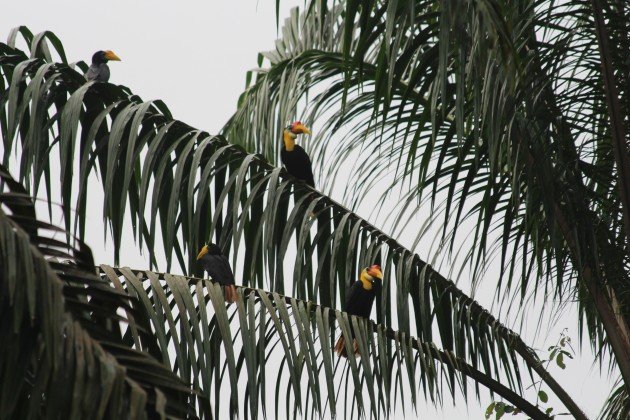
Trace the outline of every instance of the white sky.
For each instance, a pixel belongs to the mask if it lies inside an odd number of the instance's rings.
[[[87,63],[97,49],[112,49],[123,61],[111,63],[111,82],[128,86],[145,100],[162,98],[169,107],[174,117],[205,131],[216,133],[235,110],[238,96],[244,88],[245,72],[255,66],[258,52],[271,49],[276,38],[275,1],[236,0],[226,1],[129,1],[113,0],[101,2],[32,0],[26,3],[11,1],[3,5],[0,20],[0,36],[5,38],[11,28],[25,24],[35,33],[48,29],[52,31],[63,41],[69,61],[84,59]],[[568,370],[552,369],[552,373],[589,415],[595,417],[607,395],[614,379],[600,376],[598,367],[593,367],[591,351],[586,347],[584,356],[567,361]],[[467,408],[460,400],[457,408],[447,407],[438,409],[420,399],[418,414],[422,419],[481,419],[489,400],[482,396],[482,402],[471,401]],[[555,342],[562,328],[569,327],[573,342],[577,344],[575,309],[569,308],[566,315],[550,326],[552,333],[538,337],[533,320],[523,331],[527,343],[544,350]],[[88,233],[87,241],[94,251],[97,262],[113,264],[111,249],[103,248],[103,231],[98,229]],[[122,264],[137,268],[148,266],[145,258],[136,253],[122,255]],[[291,7],[303,4],[300,0],[282,0],[280,22]],[[493,289],[476,297],[484,305],[490,308]],[[101,210],[97,208],[95,214],[87,217],[97,226],[102,225]],[[471,290],[467,284],[459,284],[466,291]],[[562,404],[551,402],[558,409]],[[99,199],[95,193],[90,199]]]

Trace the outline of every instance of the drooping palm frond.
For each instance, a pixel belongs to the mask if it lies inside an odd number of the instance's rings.
[[[479,277],[496,252],[501,258],[501,277],[497,291],[515,291],[523,303],[529,289],[543,296],[579,300],[580,317],[596,350],[612,349],[627,381],[630,374],[630,302],[628,292],[630,259],[624,218],[627,210],[619,197],[625,186],[624,168],[613,158],[610,120],[605,103],[600,54],[590,3],[581,1],[557,2],[444,1],[366,2],[347,0],[330,10],[312,5],[307,14],[288,19],[275,51],[263,55],[270,61],[242,96],[239,109],[224,130],[230,140],[274,159],[279,149],[272,135],[295,113],[309,112],[311,122],[323,121],[313,148],[314,159],[330,172],[358,161],[389,171],[384,197],[407,190],[392,230],[413,216],[422,197],[428,197],[432,206],[441,202],[432,221],[441,222],[442,238],[453,246],[466,233],[464,220],[473,222],[471,250],[464,259]],[[625,92],[629,62],[621,58],[628,47],[628,8],[612,4],[605,7],[613,70],[617,92]],[[383,171],[355,171],[349,182],[347,202],[358,207],[360,198],[383,181]],[[627,117],[615,123],[626,128],[624,138],[628,143]],[[617,98],[626,109],[627,101]]]
[[[608,398],[599,417],[600,420],[611,420],[626,419],[630,417],[630,400],[627,388],[619,381]]]
[[[12,179],[0,165],[0,244],[0,332],[2,336],[0,351],[0,418],[40,418],[44,417],[83,418],[151,418],[171,416],[183,417],[195,414],[190,403],[191,391],[187,384],[149,355],[126,346],[118,323],[126,320],[117,314],[117,309],[130,308],[130,300],[125,294],[117,293],[107,281],[102,281],[95,275],[91,250],[79,241],[76,249],[55,238],[56,234],[66,235],[63,231],[36,219],[32,199],[20,184]]]
[[[387,415],[396,401],[401,402],[404,379],[415,397],[419,383],[431,399],[441,400],[441,382],[445,381],[450,389],[465,385],[467,376],[520,407],[534,418],[548,418],[536,407],[511,390],[449,352],[445,352],[402,333],[306,302],[258,290],[243,290],[247,300],[238,299],[235,310],[228,314],[220,287],[208,280],[101,266],[101,280],[92,273],[93,261],[90,250],[79,241],[77,250],[43,232],[66,233],[36,219],[31,196],[0,167],[0,177],[11,192],[0,194],[0,203],[12,211],[9,215],[0,209],[0,230],[3,244],[2,279],[4,320],[11,320],[2,335],[10,342],[20,342],[21,346],[0,346],[4,396],[2,414],[8,418],[46,415],[74,417],[146,417],[190,414],[172,398],[178,394],[186,401],[190,390],[163,366],[171,367],[186,383],[192,383],[200,413],[208,418],[221,418],[221,402],[229,387],[228,410],[233,417],[239,410],[239,378],[246,376],[247,390],[241,401],[253,418],[266,413],[265,390],[265,365],[280,343],[285,353],[277,362],[283,367],[275,379],[276,390],[288,386],[286,396],[276,391],[275,408],[282,407],[279,401],[286,399],[286,414],[322,415],[327,409],[335,414],[337,400],[348,401],[344,409],[369,410],[371,416]],[[337,335],[333,319],[347,335],[352,323],[363,357],[360,361],[352,358],[348,367],[333,366],[332,342]],[[344,376],[351,376],[356,391],[350,394],[347,388],[341,397],[333,382],[344,383]],[[43,327],[28,331],[28,319]],[[230,321],[238,315],[239,325],[234,331]],[[302,376],[307,376],[307,389],[301,390]],[[319,382],[327,384],[326,395],[319,386]],[[462,373],[455,383],[453,371]],[[162,365],[147,355],[159,357]],[[119,321],[128,326],[121,332]],[[120,318],[120,310],[128,315]]]
[[[85,83],[80,74],[68,66],[47,61],[32,44],[33,59],[9,45],[1,45],[0,64],[7,95],[2,97],[0,113],[6,160],[14,150],[20,150],[20,176],[36,194],[43,180],[45,187],[51,183],[51,158],[61,161],[61,191],[66,225],[83,238],[89,177],[98,171],[103,182],[105,200],[103,214],[111,230],[117,255],[121,250],[126,211],[130,213],[134,235],[145,244],[156,266],[157,227],[161,232],[168,270],[174,255],[185,272],[195,272],[193,257],[201,243],[211,238],[231,253],[239,284],[318,302],[329,308],[337,308],[359,268],[373,262],[381,262],[389,283],[377,304],[377,321],[386,328],[393,328],[408,337],[414,335],[422,342],[433,342],[492,379],[505,379],[512,388],[520,390],[521,378],[517,354],[525,359],[528,368],[544,374],[534,353],[515,333],[506,328],[457,287],[393,239],[329,198],[293,181],[284,171],[270,166],[261,158],[173,119],[162,102],[144,103],[121,87],[100,83]],[[288,247],[296,248],[295,260],[289,261]],[[79,173],[75,180],[74,165],[78,159]],[[77,211],[73,226],[72,209]],[[453,384],[455,371],[449,371]]]
[[[226,307],[221,287],[209,280],[101,265],[100,270],[102,276],[130,295],[137,304],[135,322],[141,320],[155,331],[155,343],[162,351],[163,361],[194,386],[197,392],[215,402],[213,407],[201,405],[201,411],[208,417],[220,418],[227,413],[257,417],[323,417],[341,415],[346,418],[364,415],[374,418],[393,413],[394,407],[407,405],[402,396],[410,394],[414,405],[421,386],[426,398],[436,402],[442,399],[440,382],[444,382],[448,389],[466,387],[466,379],[470,378],[511,401],[535,418],[546,418],[540,410],[509,389],[458,357],[452,352],[439,350],[434,344],[359,318],[312,303],[258,289],[239,288],[239,298],[235,304]],[[343,331],[346,335],[351,327],[357,338],[361,358],[340,359],[334,354],[333,346],[336,339]],[[135,341],[136,348],[145,347],[129,327],[126,332],[126,339]]]

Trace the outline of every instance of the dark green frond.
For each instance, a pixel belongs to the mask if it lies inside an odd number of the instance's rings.
[[[0,266],[0,332],[3,338],[0,347],[0,410],[2,418],[34,418],[49,417],[82,418],[112,417],[139,418],[175,416],[182,417],[193,414],[193,408],[189,403],[191,391],[188,385],[149,355],[127,347],[120,332],[120,322],[127,321],[116,313],[118,309],[130,309],[130,299],[94,275],[91,250],[78,240],[75,248],[54,238],[58,234],[65,235],[64,231],[36,219],[32,198],[20,184],[13,180],[5,169],[0,166],[0,240],[2,247]]]
[[[434,344],[371,322],[309,302],[254,288],[239,288],[239,300],[234,304],[226,307],[220,286],[210,280],[104,266],[99,268],[103,279],[118,285],[141,304],[134,322],[142,321],[155,331],[156,343],[164,357],[163,361],[188,382],[199,395],[215,402],[212,407],[200,402],[200,411],[207,417],[221,418],[222,413],[271,417],[289,417],[294,409],[307,418],[341,415],[341,407],[355,409],[371,418],[390,414],[391,407],[405,403],[406,390],[412,392],[414,401],[421,385],[425,398],[441,402],[445,389],[452,390],[459,388],[466,394],[466,379],[470,378],[519,406],[534,418],[547,418],[540,410],[511,390],[449,351],[440,350]],[[332,350],[335,340],[344,330],[346,335],[352,325],[361,354],[360,358],[339,359]],[[130,341],[133,336],[133,323],[124,334]],[[242,378],[247,378],[246,393],[238,386]],[[348,384],[340,392],[333,384]],[[275,395],[266,394],[266,389],[276,389]],[[271,370],[268,365],[285,367]],[[284,407],[281,401],[292,401]]]
[[[606,402],[599,417],[600,420],[615,420],[626,419],[630,417],[630,400],[627,387],[622,384],[618,381]]]
[[[123,248],[122,235],[130,218],[134,236],[149,253],[155,267],[158,244],[165,250],[166,262],[159,262],[169,270],[174,258],[185,273],[202,274],[193,257],[201,244],[211,239],[230,255],[237,282],[245,287],[267,290],[306,301],[319,301],[333,311],[345,297],[346,290],[361,268],[379,261],[388,282],[377,304],[376,320],[384,328],[395,328],[402,337],[416,336],[421,343],[436,343],[448,355],[462,361],[492,380],[502,380],[520,392],[522,379],[518,359],[523,357],[529,369],[539,370],[536,355],[522,340],[430,266],[389,236],[328,197],[290,179],[282,169],[272,167],[262,156],[246,153],[242,148],[173,120],[165,105],[159,101],[144,103],[125,88],[104,83],[86,83],[81,75],[71,68],[38,57],[28,61],[25,54],[0,43],[1,83],[10,90],[0,101],[0,118],[6,161],[16,149],[29,152],[20,154],[20,177],[35,195],[45,186],[49,204],[55,200],[50,195],[51,159],[61,161],[61,198],[66,226],[83,239],[86,228],[85,213],[90,189],[88,185],[98,171],[104,192],[103,214],[112,235],[117,258]],[[125,340],[167,362],[163,337],[143,339],[142,330],[129,329]],[[183,354],[191,361],[197,356],[186,344],[177,363],[177,373],[186,380],[195,380]],[[178,316],[193,309],[183,296],[180,301],[161,301],[163,308],[177,307]],[[236,381],[235,372],[245,359],[226,364],[217,375]],[[431,397],[445,392],[422,373]],[[448,392],[455,394],[455,371],[447,368]],[[178,333],[194,340],[196,332],[191,324]],[[221,339],[228,352],[231,340],[224,324]],[[397,361],[413,357],[402,344]],[[418,371],[407,362],[404,373],[413,379]],[[323,400],[312,392],[303,396],[316,405]],[[145,314],[143,328],[156,321]],[[286,400],[298,411],[301,400]],[[217,307],[217,316],[228,317],[227,313]],[[237,401],[232,400],[229,410],[237,410]],[[352,407],[362,407],[359,396]],[[172,278],[171,288],[182,286]],[[350,366],[350,374],[359,375],[358,370]],[[399,378],[388,378],[395,387]],[[171,321],[165,313],[161,324]],[[152,285],[158,294],[162,286]],[[292,397],[301,395],[296,387]],[[302,353],[297,359],[306,362]],[[327,375],[327,392],[331,389]]]
[[[561,300],[579,300],[580,319],[598,355],[612,348],[629,348],[630,298],[628,292],[630,262],[626,221],[629,210],[623,194],[627,186],[625,169],[612,152],[630,141],[628,117],[611,120],[612,105],[627,117],[627,76],[630,63],[622,58],[628,42],[629,8],[615,4],[602,7],[609,50],[601,50],[592,5],[603,2],[487,1],[414,1],[409,9],[394,2],[344,2],[324,14],[316,11],[286,21],[282,37],[255,82],[243,93],[238,110],[223,130],[231,140],[276,162],[278,127],[293,114],[307,115],[316,132],[310,154],[326,174],[367,160],[382,171],[354,171],[347,183],[345,202],[358,209],[363,196],[376,188],[383,191],[382,203],[404,192],[390,231],[402,230],[408,220],[420,212],[432,212],[428,223],[441,229],[418,229],[419,238],[434,234],[444,243],[448,258],[453,255],[455,245],[470,236],[464,258],[454,262],[471,270],[477,282],[495,255],[501,260],[498,296],[515,295],[522,304],[530,294]],[[611,99],[605,87],[602,63],[612,68],[616,97]],[[622,330],[623,343],[614,343]],[[630,358],[619,353],[618,362]]]

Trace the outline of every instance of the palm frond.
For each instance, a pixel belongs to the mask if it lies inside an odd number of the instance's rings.
[[[6,157],[21,149],[20,176],[37,195],[41,184],[50,185],[52,155],[63,163],[60,176],[65,225],[83,239],[89,178],[99,171],[103,184],[105,199],[103,213],[113,236],[117,256],[123,248],[121,241],[126,213],[131,215],[131,227],[141,246],[145,246],[155,267],[158,225],[169,271],[174,256],[185,273],[200,273],[193,260],[199,245],[211,238],[231,255],[237,276],[242,286],[268,290],[300,299],[321,302],[330,308],[339,308],[347,288],[361,266],[380,261],[389,282],[377,304],[377,323],[428,343],[433,342],[494,380],[505,378],[510,387],[520,390],[522,380],[516,354],[524,358],[530,369],[542,372],[534,352],[524,342],[434,269],[388,235],[329,198],[293,180],[283,170],[271,167],[263,158],[174,120],[162,102],[143,103],[125,88],[101,83],[85,83],[81,75],[65,64],[49,63],[35,51],[33,59],[7,45],[1,45],[0,68],[10,95],[3,96],[0,117]],[[131,339],[142,348],[142,339],[131,330]],[[293,262],[288,259],[290,247],[297,249]],[[73,171],[76,160],[80,169],[76,180]],[[71,209],[77,209],[74,221]]]
[[[323,14],[312,8],[303,17],[287,20],[282,40],[276,43],[276,51],[266,54],[270,67],[260,69],[258,79],[243,95],[239,109],[224,129],[230,140],[244,145],[248,150],[262,152],[273,162],[279,148],[272,137],[292,114],[307,113],[322,134],[310,149],[327,173],[356,162],[365,162],[389,172],[356,171],[348,184],[346,200],[355,209],[364,195],[390,175],[382,199],[407,191],[391,230],[399,229],[413,214],[426,208],[418,205],[427,196],[437,224],[451,254],[456,243],[471,232],[473,240],[461,264],[470,266],[477,281],[496,253],[502,261],[498,292],[513,291],[523,303],[529,291],[561,300],[579,299],[580,318],[598,355],[612,346],[623,371],[628,371],[630,341],[628,325],[628,247],[624,224],[624,208],[618,192],[624,171],[615,166],[592,11],[587,2],[532,1],[511,3],[488,0],[479,2],[415,1],[412,7],[396,6],[396,2],[366,2],[346,1]],[[607,5],[605,12],[611,27],[612,64],[619,75],[628,75],[628,62],[621,59],[623,46],[627,45],[628,8]],[[617,89],[624,90],[624,76],[618,76]],[[627,118],[619,123],[627,128]]]
[[[125,346],[118,323],[126,320],[117,315],[117,309],[130,308],[128,296],[117,292],[94,274],[91,250],[79,241],[76,249],[55,238],[56,234],[66,235],[63,231],[36,219],[32,199],[20,184],[12,179],[0,165],[0,183],[4,186],[0,196],[0,241],[2,245],[0,268],[0,303],[2,344],[0,348],[0,410],[2,418],[38,418],[43,417],[88,418],[114,417],[139,418],[193,415],[193,407],[189,403],[191,391],[188,385],[150,356]]]
[[[104,217],[109,221],[116,250],[120,250],[125,210],[131,211],[133,228],[140,243],[145,242],[150,253],[154,251],[156,224],[160,225],[168,270],[174,253],[185,272],[190,268],[199,273],[193,258],[198,245],[213,237],[224,249],[232,249],[237,273],[243,285],[267,289],[316,302],[327,293],[334,308],[345,299],[345,291],[361,267],[380,259],[391,285],[378,304],[379,321],[409,334],[413,331],[424,341],[440,341],[445,349],[457,351],[459,357],[477,357],[487,361],[486,369],[495,370],[489,360],[496,357],[499,348],[511,349],[514,335],[506,329],[496,328],[496,321],[451,282],[439,275],[427,264],[382,232],[328,198],[292,181],[283,170],[271,167],[257,156],[249,155],[221,139],[193,129],[157,111],[153,104],[136,102],[117,86],[84,84],[77,73],[62,65],[52,66],[40,62],[55,80],[68,80],[56,89],[70,89],[68,101],[51,116],[41,120],[56,122],[60,127],[50,140],[45,136],[36,138],[41,153],[33,153],[22,167],[29,168],[36,162],[48,162],[51,145],[59,144],[59,152],[68,169],[61,174],[64,209],[70,219],[70,208],[77,208],[75,225],[81,238],[85,227],[88,177],[98,164],[104,184]],[[81,151],[78,193],[70,187],[74,181],[71,166],[76,148]],[[31,97],[27,94],[9,102],[8,106],[26,110]],[[34,148],[29,130],[22,138],[22,149]],[[288,246],[295,246],[297,252],[292,262],[286,261]],[[323,219],[331,228],[326,237],[317,224]],[[506,372],[517,371],[510,358],[504,359]],[[322,242],[332,244],[324,250],[331,255],[320,254],[317,245]],[[12,77],[12,83],[25,83],[26,73]],[[89,116],[90,108],[101,108],[100,117]],[[301,197],[291,204],[290,197],[294,189]],[[102,125],[107,117],[111,120],[111,130],[106,130]],[[433,323],[438,320],[439,336],[434,335]],[[43,171],[33,177],[33,189],[36,185]],[[453,323],[458,323],[460,334],[454,335]],[[76,131],[79,124],[84,127],[78,139]],[[34,120],[23,114],[18,121]],[[111,103],[99,103],[104,99],[113,98]],[[469,334],[478,338],[469,342]],[[315,211],[317,218],[308,216]]]
[[[627,387],[619,381],[618,381],[606,402],[599,417],[600,420],[614,420],[628,418],[630,415],[630,399],[628,395]]]
[[[239,298],[235,304],[226,307],[222,291],[219,285],[209,280],[102,265],[100,269],[101,276],[126,292],[137,304],[135,321],[150,325],[156,336],[155,345],[159,347],[165,363],[187,381],[192,383],[195,391],[215,403],[212,407],[200,404],[200,411],[208,417],[244,415],[255,419],[261,417],[321,417],[341,415],[340,407],[373,418],[390,415],[393,407],[407,405],[403,398],[410,391],[414,402],[421,385],[425,398],[441,403],[443,388],[451,390],[459,388],[466,394],[466,379],[470,378],[517,405],[534,418],[547,418],[541,411],[516,393],[458,357],[454,352],[440,350],[433,344],[384,326],[309,302],[254,288],[239,288]],[[341,332],[349,336],[350,327],[356,336],[361,357],[337,358],[333,351],[334,342]],[[125,334],[126,339],[136,341],[137,348],[144,348],[148,344],[135,340],[131,324]],[[276,389],[275,395],[266,394],[268,389]],[[270,369],[269,364],[283,368]],[[336,384],[346,384],[341,390]]]

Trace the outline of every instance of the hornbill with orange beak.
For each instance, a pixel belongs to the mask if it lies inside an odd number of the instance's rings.
[[[295,140],[299,134],[311,134],[310,130],[300,122],[296,121],[284,129],[283,134],[283,147],[281,151],[281,160],[288,172],[295,177],[305,182],[310,186],[314,188],[315,186],[311,162],[309,156],[301,146],[295,144]]]
[[[345,306],[345,310],[349,315],[353,315],[365,318],[369,318],[376,294],[380,292],[382,285],[383,276],[379,265],[375,264],[367,268],[363,269],[358,280],[350,288],[346,296]],[[345,339],[342,333],[335,346],[335,350],[339,356],[347,357],[347,352],[345,346]],[[354,350],[355,355],[359,353],[357,341],[353,338]],[[353,329],[351,325],[349,333],[354,337]]]
[[[93,55],[92,59],[92,63],[89,68],[85,75],[86,81],[91,81],[108,82],[110,76],[110,72],[109,68],[107,64],[108,61],[121,61],[119,57],[114,53],[110,49],[105,51],[98,51]]]
[[[225,288],[225,299],[227,303],[232,303],[236,301],[238,296],[236,291],[234,275],[227,257],[223,254],[221,250],[216,244],[210,243],[211,244],[204,245],[197,256],[197,261],[199,261],[212,280],[217,282]]]

